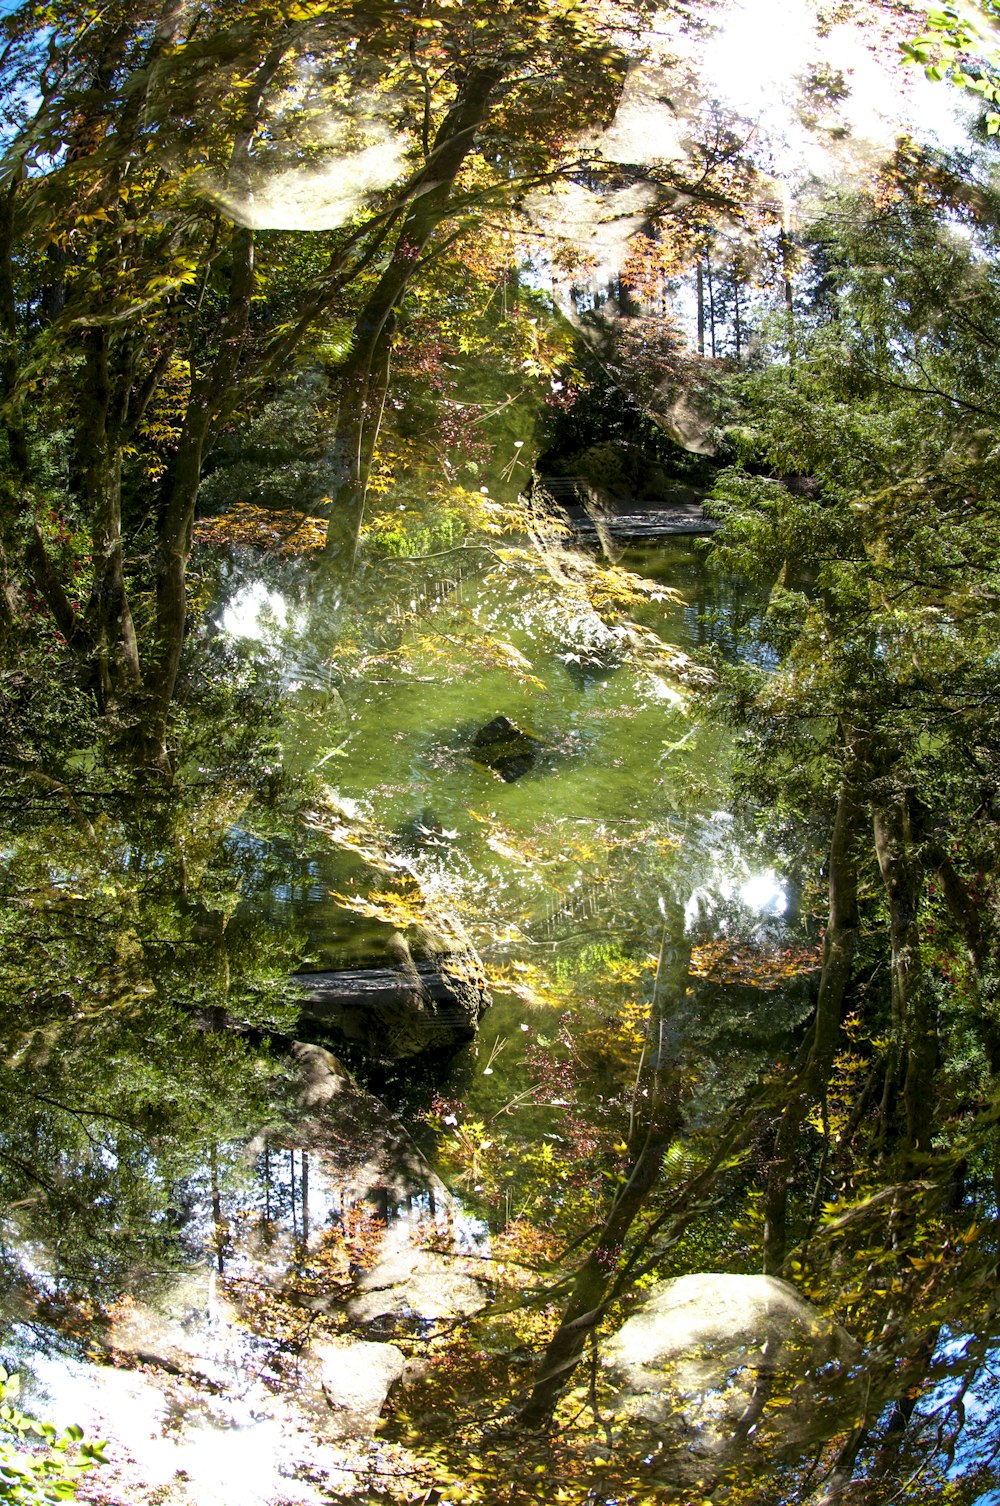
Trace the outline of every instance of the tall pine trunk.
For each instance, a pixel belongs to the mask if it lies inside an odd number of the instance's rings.
[[[781,1273],[787,1254],[787,1213],[788,1191],[802,1127],[811,1108],[824,1096],[840,1035],[844,999],[850,981],[859,929],[856,864],[853,846],[858,832],[859,808],[853,782],[845,776],[840,789],[830,846],[828,884],[829,908],[821,977],[809,1054],[779,1120],[765,1189],[763,1270],[765,1274]]]
[[[935,1010],[928,980],[921,961],[918,916],[924,880],[924,870],[914,843],[906,794],[897,791],[887,799],[871,801],[876,851],[889,911],[891,950],[891,984],[894,1056],[903,1077],[903,1098],[907,1141],[911,1149],[929,1151],[934,1117],[934,1079],[938,1050]]]
[[[397,310],[420,265],[420,260],[434,232],[452,210],[452,192],[457,176],[475,144],[477,131],[485,119],[503,69],[498,65],[470,71],[461,85],[458,96],[438,130],[425,170],[414,186],[410,206],[402,221],[393,256],[356,319],[352,351],[339,377],[340,407],[331,449],[333,481],[327,539],[327,551],[343,566],[353,566],[366,503],[368,477],[388,388],[391,346]]]
[[[539,1364],[530,1395],[518,1414],[518,1423],[534,1430],[546,1425],[602,1315],[604,1302],[613,1284],[625,1237],[658,1181],[664,1156],[681,1123],[679,1072],[680,1062],[673,1059],[668,1034],[669,1021],[683,1016],[690,965],[690,946],[683,944],[668,950],[665,940],[655,983],[642,1064],[636,1086],[636,1109],[641,1096],[646,1097],[643,1111],[634,1113],[628,1144],[632,1156],[628,1177],[617,1194],[590,1254],[577,1271],[563,1317]]]
[[[159,520],[156,567],[156,629],[143,718],[142,736],[147,762],[169,775],[170,763],[167,741],[170,711],[180,668],[186,622],[186,573],[205,448],[215,421],[224,408],[238,371],[247,333],[254,282],[254,241],[252,229],[236,226],[231,237],[232,269],[228,307],[215,357],[205,374],[194,381]]]
[[[99,707],[105,713],[116,711],[122,702],[135,697],[141,686],[141,673],[135,629],[125,587],[121,507],[122,452],[112,415],[112,387],[110,339],[106,325],[87,330],[83,338],[84,360],[80,398],[81,422],[76,440],[81,487],[91,521],[93,581],[83,626]]]

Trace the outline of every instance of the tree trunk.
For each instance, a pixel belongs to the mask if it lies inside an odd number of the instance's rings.
[[[20,347],[14,268],[15,262],[14,211],[20,176],[14,173],[0,200],[0,384],[0,418],[7,440],[7,474],[0,483],[0,626],[5,636],[13,629],[18,614],[16,590],[9,573],[9,563],[19,552],[14,521],[25,512],[25,497],[29,476],[29,460],[21,398],[18,388],[19,372],[18,351]]]
[[[424,172],[414,185],[410,207],[403,218],[393,256],[357,318],[351,354],[340,375],[340,409],[330,454],[333,476],[327,550],[341,565],[352,566],[363,520],[368,477],[387,390],[392,335],[396,312],[420,265],[420,259],[434,231],[449,214],[453,185],[490,107],[492,95],[503,73],[499,65],[475,70],[466,77],[455,102],[440,126]]]
[[[254,282],[254,242],[252,230],[237,226],[232,231],[231,248],[233,265],[227,314],[223,323],[218,350],[209,370],[194,382],[159,522],[156,570],[156,639],[151,670],[147,677],[150,690],[146,699],[142,738],[149,763],[166,774],[170,771],[167,737],[169,717],[181,661],[186,620],[186,572],[205,447],[213,424],[224,409],[239,367],[247,333]]]
[[[172,466],[166,482],[159,514],[155,575],[155,636],[137,703],[140,713],[136,748],[144,762],[168,778],[172,772],[168,744],[169,718],[180,666],[186,622],[186,570],[205,449],[214,426],[231,401],[246,346],[255,280],[254,231],[236,224],[230,236],[231,270],[227,311],[221,325],[216,353],[202,373],[191,372],[191,391]],[[254,135],[258,128],[265,95],[291,44],[293,26],[288,22],[259,65],[245,96],[243,117],[234,135],[229,171],[236,179],[245,174]],[[149,57],[155,58],[168,41],[182,13],[175,0],[165,0]],[[169,349],[153,364],[146,390],[136,394],[131,421],[136,423],[168,361]],[[128,387],[125,383],[122,414],[128,409]]]
[[[699,256],[696,272],[697,337],[697,346],[699,355],[704,357],[706,348],[705,337],[706,330],[704,284],[704,271],[701,257]]]
[[[117,708],[121,696],[134,696],[142,684],[137,641],[125,589],[121,523],[121,450],[109,419],[112,397],[112,381],[110,371],[110,338],[106,326],[88,329],[83,336],[85,359],[82,374],[80,400],[81,421],[77,444],[80,482],[92,528],[93,581],[90,599],[82,627],[88,656],[94,675],[99,707],[104,714]]]
[[[142,685],[137,640],[125,586],[121,523],[121,455],[114,453],[96,457],[92,468],[94,479],[100,488],[93,513],[92,532],[94,578],[91,599],[94,611],[92,662],[97,679],[100,709],[105,712],[115,709],[122,697],[133,697]]]
[[[529,1397],[517,1415],[520,1425],[538,1429],[547,1423],[603,1313],[603,1304],[613,1284],[625,1237],[658,1180],[664,1154],[680,1126],[678,1061],[668,1062],[668,1023],[682,1016],[690,964],[690,946],[681,945],[668,952],[665,939],[657,974],[648,1026],[648,1035],[636,1088],[636,1103],[641,1092],[646,1096],[646,1114],[634,1116],[628,1144],[632,1155],[629,1177],[619,1191],[592,1250],[577,1272],[563,1317],[539,1365]]]
[[[974,964],[972,985],[981,1004],[975,1009],[973,1017],[992,1076],[1000,1078],[1000,1027],[982,995],[982,980],[990,969],[995,948],[995,928],[988,922],[989,908],[974,900],[965,881],[955,868],[948,855],[939,844],[932,842],[929,846],[928,856],[940,882],[951,917],[960,933]]]
[[[801,1130],[810,1108],[824,1096],[840,1033],[844,997],[850,980],[859,931],[856,866],[853,849],[860,815],[853,782],[845,778],[841,785],[831,839],[828,881],[829,909],[822,968],[811,1046],[797,1084],[778,1122],[766,1183],[763,1269],[765,1274],[780,1274],[787,1254],[787,1200],[792,1168]]]
[[[785,310],[785,317],[790,367],[794,368],[796,360],[796,348],[794,306],[794,293],[792,275],[792,244],[788,229],[783,227],[779,236],[779,248],[781,263],[781,272]]]
[[[210,1182],[213,1228],[213,1240],[215,1251],[217,1272],[222,1277],[225,1273],[225,1255],[228,1231],[222,1215],[222,1204],[218,1176],[217,1146],[211,1145],[209,1152]]]
[[[386,321],[369,354],[369,366],[363,377],[359,374],[349,390],[344,390],[338,415],[334,467],[336,483],[331,496],[332,507],[328,525],[326,549],[329,554],[349,572],[353,572],[364,514],[369,477],[388,390],[395,315]]]
[[[920,956],[920,937],[917,923],[924,873],[913,843],[909,810],[905,794],[898,793],[885,802],[872,804],[875,845],[889,909],[891,946],[893,1035],[905,1063],[903,1090],[907,1140],[912,1150],[929,1151],[934,1117],[934,1078],[938,1049],[934,1006]]]
[[[169,716],[180,666],[186,621],[186,568],[191,546],[194,513],[200,482],[203,451],[208,429],[209,409],[191,397],[185,424],[185,431],[175,457],[168,499],[160,519],[156,564],[156,638],[153,651],[153,668],[147,676],[150,692],[146,701],[140,740],[145,761],[167,776],[171,768],[167,744]]]

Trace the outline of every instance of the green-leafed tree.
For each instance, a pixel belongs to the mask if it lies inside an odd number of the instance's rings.
[[[995,407],[1000,396],[1000,281],[995,266],[999,211],[986,164],[949,161],[903,149],[870,195],[833,201],[805,238],[816,282],[795,312],[794,362],[786,321],[737,387],[738,418],[728,432],[735,461],[715,489],[717,511],[724,522],[714,552],[719,566],[773,582],[755,661],[723,671],[722,707],[739,730],[743,785],[801,844],[806,890],[827,913],[821,982],[812,1028],[782,1076],[782,1101],[768,1119],[769,1154],[762,1178],[762,1239],[766,1271],[790,1272],[858,1307],[852,1321],[866,1320],[877,1369],[902,1367],[908,1394],[890,1403],[891,1385],[844,1448],[832,1476],[837,1500],[847,1490],[855,1464],[871,1481],[892,1478],[919,1396],[940,1364],[936,1335],[991,1330],[992,1309],[983,1282],[994,1246],[1000,494],[996,491]],[[844,1299],[844,1255],[880,1271],[881,1297]],[[929,1262],[919,1253],[927,1241],[955,1251],[955,1261]],[[983,1224],[975,1241],[953,1244],[958,1219]]]
[[[150,766],[170,769],[167,731],[184,639],[191,528],[205,462],[227,427],[274,399],[300,362],[319,373],[328,393],[329,549],[349,561],[356,546],[399,322],[412,292],[453,274],[452,247],[499,233],[488,217],[507,212],[531,187],[582,168],[577,135],[612,114],[626,63],[618,39],[635,19],[598,3],[479,7],[436,4],[123,4],[49,7],[31,1],[4,16],[0,296],[4,503],[2,615],[10,627],[30,593],[84,669],[102,712],[122,722]],[[665,213],[675,201],[679,168],[649,179]],[[321,210],[302,208],[303,182],[320,194]]]

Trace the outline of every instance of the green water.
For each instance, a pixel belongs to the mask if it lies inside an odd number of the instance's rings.
[[[383,660],[343,683],[336,701],[325,706],[306,690],[293,695],[282,734],[284,759],[295,770],[318,772],[350,813],[403,853],[426,887],[459,903],[486,953],[550,943],[580,930],[643,938],[661,924],[657,904],[667,897],[684,905],[700,885],[747,880],[760,855],[747,858],[721,839],[728,769],[725,735],[704,716],[705,687],[692,675],[631,664],[629,645],[593,614],[538,602],[531,588],[470,577],[442,597]],[[685,592],[687,604],[651,601],[634,612],[634,619],[699,662],[712,638],[724,641],[733,604],[708,577],[695,541],[673,541],[666,547],[630,551],[622,565]],[[325,891],[365,882],[353,865],[319,845],[309,853],[311,872],[295,888],[279,885],[271,899],[281,924],[303,926],[309,938],[307,966],[345,966],[376,945],[378,932],[345,921]],[[538,761],[524,776],[508,783],[475,758],[476,731],[501,714],[540,742]],[[319,636],[306,608],[303,631],[315,650]]]
[[[654,584],[618,618],[513,570],[471,569],[456,581],[418,577],[360,609],[296,566],[256,571],[250,558],[230,570],[191,654],[202,675],[242,677],[246,715],[259,718],[266,747],[238,774],[216,766],[210,733],[173,797],[96,806],[90,835],[32,816],[6,855],[8,890],[43,895],[13,941],[37,951],[37,925],[47,926],[32,985],[32,1028],[10,1023],[6,1260],[10,1354],[38,1376],[39,1404],[69,1421],[93,1392],[135,1442],[145,1407],[207,1408],[206,1441],[232,1474],[214,1485],[189,1449],[182,1461],[205,1501],[225,1501],[255,1448],[268,1456],[247,1499],[285,1500],[291,1476],[317,1468],[316,1440],[278,1425],[274,1397],[294,1398],[304,1383],[289,1370],[303,1309],[281,1295],[306,1277],[310,1302],[325,1288],[309,1266],[355,1207],[378,1210],[402,1229],[422,1218],[459,1250],[483,1252],[509,1226],[568,1241],[614,1189],[658,956],[693,936],[780,940],[786,894],[772,858],[727,815],[728,738],[706,712],[712,688],[703,671],[712,643],[726,651],[746,593],[707,576],[700,547],[687,540],[631,553],[621,562]],[[477,1042],[444,1066],[403,1062],[377,1085],[429,1160],[417,1181],[398,1180],[396,1129],[304,1128],[293,1076],[266,1032],[297,1033],[291,971],[384,962],[390,937],[407,922],[377,909],[402,891],[426,904],[432,925],[454,920],[482,959],[494,998]],[[804,996],[719,1000],[708,990],[673,1002],[677,1064],[701,1062],[690,1105],[697,1124],[747,1080],[809,1006]],[[476,758],[475,733],[500,714],[538,740],[535,765],[510,783]],[[117,1366],[151,1355],[155,1377],[113,1396]],[[216,1377],[212,1402],[194,1373]],[[16,1087],[27,1063],[34,1098]],[[234,1436],[251,1452],[234,1458]]]

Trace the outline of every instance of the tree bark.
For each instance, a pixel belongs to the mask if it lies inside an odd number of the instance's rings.
[[[143,736],[148,761],[166,774],[170,771],[167,743],[169,716],[180,666],[186,621],[186,568],[191,546],[194,517],[206,444],[213,424],[222,411],[237,374],[247,335],[254,282],[254,238],[251,229],[235,226],[231,238],[232,269],[228,306],[215,359],[205,374],[194,381],[159,521],[156,569],[156,639],[151,670],[146,679],[150,687],[144,719]]]
[[[828,884],[829,908],[822,969],[810,1050],[794,1090],[778,1122],[766,1183],[763,1264],[764,1274],[779,1274],[787,1255],[787,1207],[792,1168],[801,1130],[811,1107],[824,1097],[840,1034],[844,998],[850,981],[859,929],[856,865],[853,851],[859,823],[859,807],[852,779],[845,778],[841,785],[830,845]]]
[[[699,254],[696,270],[697,338],[697,346],[699,355],[704,358],[706,351],[705,333],[706,329],[704,283],[704,271],[702,259]]]
[[[793,262],[791,237],[788,228],[783,226],[779,236],[779,248],[781,263],[781,273],[785,310],[785,320],[788,343],[789,363],[793,369],[796,363],[796,340],[792,270]]]
[[[402,220],[393,256],[356,320],[351,354],[340,374],[340,409],[330,455],[333,479],[327,541],[327,552],[343,566],[353,566],[366,500],[368,476],[386,396],[395,314],[420,265],[420,259],[434,231],[449,214],[453,186],[489,110],[493,94],[503,74],[500,64],[470,71],[438,131],[426,167],[413,186],[410,206]]]
[[[0,199],[0,379],[2,395],[0,414],[7,441],[7,473],[0,484],[6,505],[0,507],[0,628],[5,635],[13,629],[18,615],[16,590],[9,573],[9,563],[18,552],[13,521],[24,513],[29,474],[29,459],[21,398],[18,389],[19,376],[17,306],[15,280],[14,215],[20,175],[15,172]]]
[[[122,696],[134,696],[141,684],[138,644],[125,588],[121,520],[121,448],[111,420],[112,380],[110,369],[110,340],[106,325],[87,330],[83,340],[85,356],[80,395],[81,424],[78,433],[78,460],[83,494],[91,521],[93,584],[83,627],[95,680],[99,707],[104,714],[117,708]]]
[[[516,1420],[523,1426],[536,1429],[546,1425],[582,1354],[589,1338],[603,1314],[604,1305],[613,1284],[625,1237],[657,1182],[665,1152],[681,1124],[678,1062],[667,1062],[669,1021],[683,1015],[690,960],[690,946],[678,945],[668,952],[665,940],[658,969],[648,1026],[648,1034],[635,1095],[646,1094],[646,1114],[634,1116],[628,1144],[632,1155],[629,1176],[618,1193],[591,1252],[577,1272],[563,1317],[539,1365],[531,1391]]]
[[[156,569],[156,633],[142,737],[145,759],[167,776],[171,771],[167,742],[170,711],[179,673],[186,621],[186,569],[191,547],[194,518],[205,452],[212,430],[231,399],[246,349],[255,281],[255,233],[248,227],[234,225],[230,239],[231,270],[228,303],[214,359],[202,375],[191,372],[191,393],[159,517]],[[245,174],[267,91],[292,43],[292,24],[287,22],[256,70],[246,96],[242,120],[234,136],[229,172],[236,180]]]
[[[909,808],[905,795],[899,792],[886,801],[871,803],[876,850],[889,909],[891,946],[893,1035],[904,1062],[903,1093],[907,1140],[912,1150],[930,1150],[934,1113],[934,1079],[938,1050],[937,1030],[933,1002],[921,961],[918,917],[924,874],[913,841]]]

